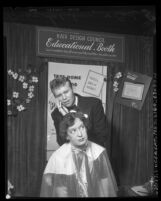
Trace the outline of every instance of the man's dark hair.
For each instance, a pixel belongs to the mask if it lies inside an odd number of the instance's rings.
[[[80,119],[83,123],[87,130],[88,133],[89,125],[90,127],[88,119],[85,117],[83,113],[79,111],[80,112],[72,112],[68,113],[64,116],[62,121],[61,122],[59,126],[59,133],[62,139],[66,142],[68,142],[67,137],[67,131],[69,127],[73,126],[76,118]]]
[[[51,81],[50,82],[50,88],[53,93],[53,89],[54,90],[60,87],[60,86],[64,86],[66,83],[67,81],[72,89],[72,84],[69,78],[64,76],[63,77],[59,77],[54,79]]]

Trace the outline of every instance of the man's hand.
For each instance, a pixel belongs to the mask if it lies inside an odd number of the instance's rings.
[[[56,104],[56,105],[59,111],[63,116],[67,114],[69,112],[67,108],[66,107],[62,105],[61,101],[58,101],[57,99]]]

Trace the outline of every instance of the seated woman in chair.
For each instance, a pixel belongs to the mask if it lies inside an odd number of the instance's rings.
[[[73,112],[65,115],[60,125],[60,135],[67,141],[63,145],[56,150],[51,156],[47,164],[43,175],[42,182],[40,197],[116,197],[117,193],[117,186],[116,182],[109,159],[105,148],[95,143],[88,140],[88,135],[87,135],[89,126],[88,124],[88,120],[83,113],[79,112]]]

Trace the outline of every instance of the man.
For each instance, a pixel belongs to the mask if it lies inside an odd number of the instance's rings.
[[[41,190],[40,197],[116,197],[118,188],[116,182],[110,162],[105,148],[99,145],[88,140],[88,120],[83,113],[79,112],[72,112],[66,114],[60,124],[60,134],[62,138],[66,142],[53,153],[50,158],[45,169],[42,180]]]
[[[97,98],[93,97],[84,97],[77,94],[73,92],[72,84],[70,80],[66,77],[60,77],[62,78],[57,78],[51,81],[50,83],[50,87],[52,92],[54,96],[57,101],[57,108],[53,111],[51,115],[56,129],[57,141],[60,146],[64,143],[59,134],[59,125],[64,115],[69,112],[73,110],[80,111],[84,113],[88,118],[90,123],[90,129],[88,135],[89,140],[93,141],[102,146],[106,147],[107,135],[107,127],[106,116],[105,116],[101,100]]]

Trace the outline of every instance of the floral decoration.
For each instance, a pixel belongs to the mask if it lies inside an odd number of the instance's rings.
[[[156,195],[158,195],[158,142],[157,135],[158,137],[157,128],[157,78],[156,73],[154,73],[153,78],[153,150],[154,156],[153,154],[154,162],[154,180],[153,193]]]
[[[10,199],[11,197],[14,193],[14,187],[11,183],[9,179],[8,181],[7,188],[8,186],[7,190],[6,199]]]
[[[122,73],[121,72],[117,72],[114,77],[113,84],[113,91],[116,92],[119,90],[119,80],[122,76]]]
[[[29,69],[24,72],[22,72],[21,69],[19,73],[17,72],[15,72],[10,69],[9,69],[7,73],[8,75],[8,82],[13,81],[7,86],[9,86],[7,92],[7,114],[10,115],[16,115],[18,111],[19,112],[26,110],[28,105],[34,97],[35,86],[36,86],[38,82],[38,77],[35,75],[36,74],[31,72],[31,69]]]

